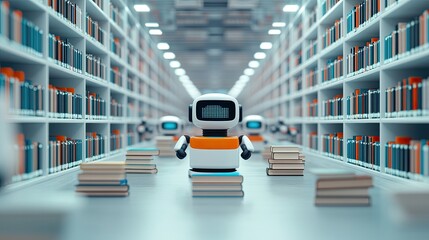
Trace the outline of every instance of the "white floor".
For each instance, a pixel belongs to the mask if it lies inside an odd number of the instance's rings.
[[[307,157],[305,177],[269,177],[265,175],[266,162],[256,153],[249,161],[242,161],[240,171],[244,178],[244,198],[191,198],[191,182],[187,176],[188,162],[170,158],[159,158],[158,163],[159,174],[153,175],[128,175],[130,190],[130,196],[126,198],[86,198],[81,206],[76,210],[68,229],[67,239],[195,239],[365,239],[429,239],[429,230],[427,223],[411,224],[396,221],[393,215],[388,186],[395,183],[375,177],[375,188],[371,189],[372,207],[314,207],[315,177],[308,170],[312,168],[337,166],[336,163]],[[60,195],[73,193],[78,170],[36,185],[28,189],[20,190],[20,195],[43,194],[44,191],[55,191]]]

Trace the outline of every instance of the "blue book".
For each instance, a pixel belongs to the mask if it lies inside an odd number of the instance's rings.
[[[198,172],[190,171],[190,175],[193,176],[216,176],[221,177],[236,176],[240,176],[240,173],[238,171],[232,172]]]

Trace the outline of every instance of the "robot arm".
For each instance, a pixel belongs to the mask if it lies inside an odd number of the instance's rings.
[[[186,135],[180,137],[175,146],[174,149],[176,151],[176,155],[179,159],[183,159],[187,156],[186,151],[187,148],[190,141],[190,137]]]
[[[253,145],[248,137],[244,135],[243,135],[239,137],[240,142],[239,143],[241,148],[243,152],[242,152],[241,156],[244,160],[248,160],[251,156],[251,154],[254,150],[254,149]]]

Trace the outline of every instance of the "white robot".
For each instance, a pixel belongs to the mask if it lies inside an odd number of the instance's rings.
[[[250,158],[251,154],[254,150],[252,143],[247,136],[228,136],[228,129],[235,127],[241,120],[242,112],[241,107],[236,99],[228,95],[222,94],[206,94],[196,98],[193,103],[189,108],[189,120],[197,127],[202,129],[203,136],[181,136],[175,146],[176,155],[179,159],[183,159],[189,154],[191,170],[195,172],[234,172],[239,166],[239,161],[240,157],[246,160]]]
[[[181,119],[175,116],[165,116],[160,118],[158,128],[160,135],[167,136],[172,136],[174,137],[180,135],[182,132],[184,127]]]
[[[153,125],[155,124],[150,124],[150,122],[145,118],[144,117],[139,125],[137,125],[136,130],[139,136],[140,141],[147,140],[151,140],[153,132]]]
[[[261,152],[264,148],[264,146],[266,142],[266,140],[261,134],[265,132],[266,128],[266,122],[264,118],[262,116],[258,115],[250,115],[243,118],[242,125],[242,130],[243,130],[245,134],[249,135],[249,138],[252,143],[254,147],[255,152]]]

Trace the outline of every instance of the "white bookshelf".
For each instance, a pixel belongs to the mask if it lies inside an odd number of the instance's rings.
[[[243,103],[245,114],[259,114],[272,119],[283,118],[288,125],[297,127],[302,135],[302,144],[306,152],[322,155],[322,141],[321,136],[326,133],[343,132],[344,136],[343,149],[343,156],[334,158],[348,165],[346,157],[347,153],[346,140],[355,135],[380,135],[380,174],[388,175],[384,170],[385,160],[385,152],[384,147],[386,142],[394,140],[395,136],[407,135],[417,139],[427,138],[429,134],[429,116],[417,117],[385,118],[385,89],[391,87],[405,77],[414,76],[420,76],[425,78],[429,76],[429,47],[423,47],[411,53],[393,61],[384,61],[384,37],[392,32],[398,22],[411,20],[420,15],[425,9],[429,9],[429,1],[399,0],[398,3],[386,8],[381,0],[381,12],[362,25],[358,28],[347,34],[346,23],[347,15],[352,8],[364,0],[342,0],[333,7],[323,16],[321,10],[321,0],[308,0],[303,2],[303,10],[285,27],[264,60],[238,98]],[[322,117],[322,102],[333,97],[337,94],[342,94],[346,98],[355,88],[380,88],[380,117],[367,119],[346,119],[346,100],[343,104],[343,119],[335,119]],[[381,43],[380,56],[380,64],[370,70],[348,75],[346,71],[346,57],[352,47],[370,40],[373,36],[379,38]],[[341,78],[321,83],[321,71],[327,59],[342,54],[344,74]],[[332,26],[335,20],[342,17],[344,21],[343,28],[343,37],[334,43],[322,50],[322,36],[326,28]],[[303,36],[298,40],[293,38],[295,27],[301,21],[306,22],[309,15],[317,4],[317,22],[311,27],[304,23]],[[307,104],[314,99],[318,99],[318,117],[306,117]],[[305,51],[311,39],[317,39],[317,54],[307,60]],[[307,88],[304,76],[313,68],[316,72],[317,85]],[[318,143],[318,150],[309,150],[308,133],[316,131],[319,138]],[[299,75],[303,76],[302,89],[298,91],[293,91],[293,78]],[[303,49],[303,59],[301,65],[295,66],[293,62],[296,49]],[[302,108],[302,115],[298,117],[295,113],[297,108]],[[427,182],[427,178],[410,180]],[[333,158],[324,156],[321,161],[327,158]],[[248,99],[244,96],[254,96]],[[400,177],[388,176],[395,179]],[[362,168],[364,167],[353,165],[355,167]]]
[[[42,163],[43,175],[37,179],[48,178],[48,167],[48,140],[50,135],[65,135],[77,139],[85,140],[85,133],[95,131],[107,137],[106,142],[106,155],[96,160],[110,158],[114,155],[122,154],[128,146],[127,136],[128,130],[136,132],[136,127],[143,117],[156,119],[164,115],[175,115],[185,118],[187,114],[183,111],[192,100],[168,64],[162,57],[162,53],[156,49],[156,43],[150,36],[147,29],[140,24],[134,10],[129,9],[125,0],[104,0],[101,9],[91,0],[70,0],[82,9],[82,29],[79,29],[65,19],[61,17],[47,5],[47,0],[14,0],[10,2],[11,8],[23,11],[23,16],[30,20],[43,30],[43,54],[39,55],[31,53],[23,49],[20,45],[0,36],[0,66],[24,71],[28,79],[44,87],[44,115],[39,117],[16,115],[11,116],[9,121],[16,124],[21,132],[29,139],[43,143]],[[49,84],[62,87],[71,87],[83,97],[83,119],[62,119],[48,117],[46,110],[48,109],[48,96],[47,91]],[[69,38],[72,44],[83,52],[83,74],[73,71],[57,64],[48,57],[48,33],[59,35],[63,38]],[[85,116],[86,109],[85,98],[87,90],[98,93],[106,102],[106,109],[107,117],[103,119],[92,119]],[[86,53],[94,54],[100,57],[106,66],[106,80],[100,79],[87,74],[85,69]],[[84,32],[87,14],[97,21],[106,33],[103,45]],[[120,129],[123,137],[122,149],[111,151],[110,146],[111,133],[112,129]],[[124,25],[119,26],[110,18],[109,7],[110,2],[114,3],[120,10]],[[113,97],[123,105],[123,115],[115,118],[110,118],[110,102]],[[110,33],[121,39],[122,49],[122,56],[118,56],[110,51]],[[122,74],[122,85],[117,85],[110,82],[110,70],[112,66],[118,66]],[[134,64],[129,63],[127,57],[131,51],[134,55]],[[126,85],[129,78],[134,84],[134,89],[130,90]],[[132,103],[134,107],[128,116],[128,103]],[[85,144],[84,142],[82,157],[85,160]],[[134,145],[140,144],[135,134]],[[143,64],[139,68],[139,59]]]

